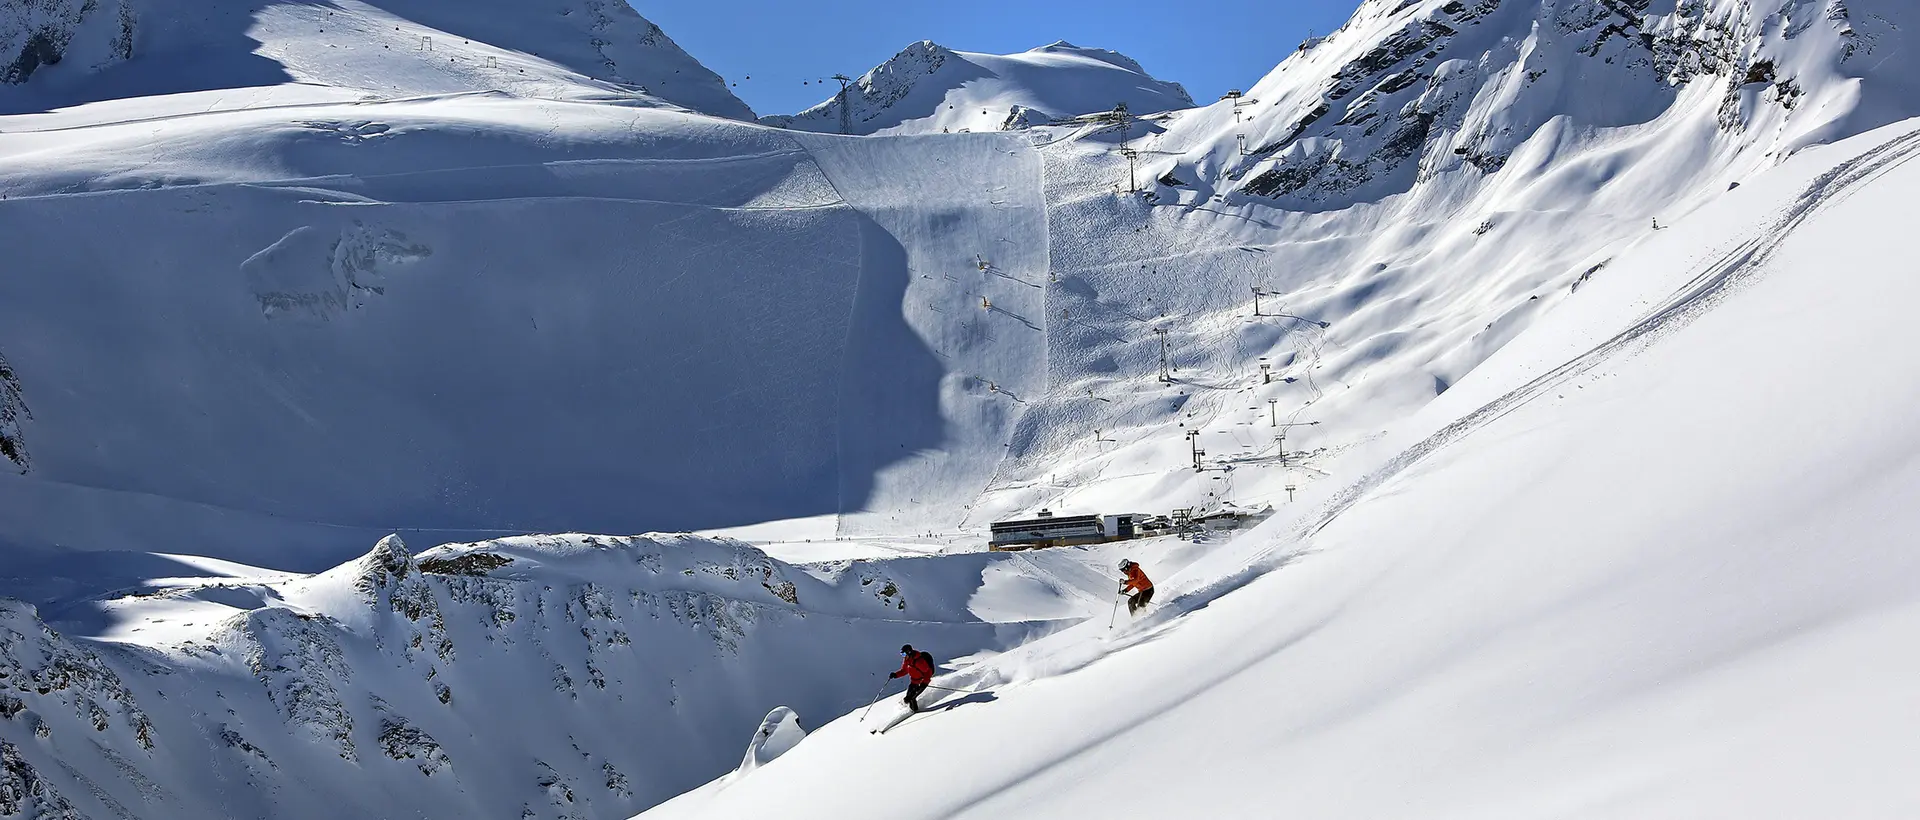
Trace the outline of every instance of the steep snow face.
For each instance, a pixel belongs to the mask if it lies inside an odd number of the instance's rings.
[[[1175,129],[1183,138],[1212,130],[1211,145],[1183,149],[1178,177],[1225,178],[1220,188],[1273,199],[1286,207],[1322,209],[1378,200],[1429,181],[1455,186],[1495,174],[1516,158],[1519,148],[1551,125],[1576,140],[1582,132],[1652,123],[1679,106],[1703,104],[1692,92],[1715,85],[1718,127],[1772,153],[1863,131],[1913,114],[1915,59],[1897,19],[1911,11],[1888,3],[1696,0],[1546,0],[1532,3],[1497,0],[1369,0],[1341,30],[1309,43],[1249,91],[1229,126],[1215,119]]]
[[[694,786],[740,762],[740,740],[755,738],[745,770],[771,760],[801,740],[795,712],[837,716],[864,702],[895,647],[910,640],[937,653],[949,669],[977,652],[1004,650],[1046,624],[982,622],[966,606],[988,558],[932,563],[916,558],[795,567],[739,542],[679,536],[542,536],[443,546],[412,556],[398,537],[385,538],[365,556],[318,575],[178,578],[141,584],[98,602],[108,626],[97,639],[77,639],[49,629],[32,606],[0,598],[0,802],[9,816],[37,803],[43,816],[86,817],[620,817]]]
[[[837,95],[796,115],[764,116],[762,122],[789,128],[827,133],[874,134],[911,134],[968,131],[1010,130],[1112,109],[1121,104],[1139,114],[1191,107],[1193,101],[1179,84],[1153,79],[1136,61],[1110,50],[1079,47],[1063,41],[1009,56],[954,51],[929,41],[920,41],[862,76],[848,87],[846,111]]]
[[[13,544],[207,553],[312,570],[392,528],[443,540],[540,529],[650,530],[829,515],[842,535],[951,532],[1038,507],[1155,511],[1266,506],[1338,471],[1341,456],[1432,400],[1655,230],[1776,163],[1787,149],[1910,105],[1899,8],[1687,5],[1628,14],[1609,4],[1367,5],[1347,28],[1298,54],[1241,100],[1115,126],[1087,121],[1017,133],[840,139],[587,100],[560,103],[487,95],[182,114],[208,95],[110,103],[12,119],[0,141],[5,240],[24,274],[0,280],[0,346],[13,372],[4,433],[32,458],[33,474],[0,476]],[[1500,135],[1499,162],[1475,163],[1467,132]],[[1270,143],[1335,96],[1342,113],[1317,117],[1305,136]],[[89,241],[97,223],[141,239],[123,245]],[[1290,191],[1253,185],[1275,173],[1309,180]],[[1451,113],[1390,141],[1445,99]]]
[[[0,105],[19,112],[97,100],[225,89],[262,89],[289,84],[308,86],[298,96],[310,100],[331,88],[357,96],[395,97],[470,91],[498,91],[537,97],[604,97],[641,105],[669,105],[727,118],[752,119],[752,111],[728,90],[724,81],[678,47],[666,33],[619,0],[577,0],[537,6],[506,0],[453,4],[431,0],[348,0],[320,5],[262,0],[127,0],[123,3],[10,3],[0,6],[0,57],[14,61],[12,69],[0,67],[0,84],[34,82],[18,89],[0,85]],[[237,99],[210,101],[229,108],[245,105]]]
[[[6,133],[4,240],[18,265],[41,273],[0,282],[0,337],[24,411],[5,427],[32,449],[34,471],[0,493],[14,544],[104,547],[193,540],[193,551],[291,569],[318,569],[385,527],[435,531],[434,537],[557,529],[586,522],[603,531],[706,527],[847,512],[847,527],[948,528],[991,480],[1024,400],[1045,391],[1043,291],[1048,252],[1038,153],[1012,136],[973,135],[947,140],[845,141],[669,112],[578,102],[540,102],[493,96],[265,109],[176,117],[157,139],[145,121]],[[84,235],[103,223],[148,237],[133,247],[89,242]],[[58,317],[81,304],[100,322],[95,333]],[[96,376],[69,384],[57,374],[85,369]]]
[[[67,649],[20,649],[22,676],[105,663],[83,694],[47,687],[31,721],[0,722],[0,760],[15,790],[106,817],[152,792],[158,816],[207,816],[242,791],[238,816],[330,809],[333,815],[609,816],[727,771],[774,706],[822,721],[866,702],[870,651],[941,633],[940,656],[1011,647],[1038,620],[1097,619],[949,678],[949,683],[1032,687],[947,701],[955,713],[1009,715],[992,735],[938,737],[994,763],[942,793],[801,809],[995,813],[996,787],[1033,777],[1032,805],[1078,809],[1076,754],[1127,756],[1126,734],[1193,699],[1193,720],[1158,723],[1155,748],[1203,748],[1177,726],[1258,727],[1249,744],[1302,735],[1282,760],[1237,747],[1219,771],[1369,772],[1365,751],[1563,715],[1567,703],[1456,724],[1398,724],[1326,756],[1317,728],[1355,723],[1350,692],[1377,693],[1407,714],[1448,713],[1394,685],[1482,650],[1459,635],[1530,636],[1540,599],[1504,597],[1526,574],[1478,585],[1490,567],[1558,572],[1539,550],[1601,490],[1632,513],[1641,464],[1663,472],[1645,496],[1711,505],[1712,456],[1761,450],[1759,430],[1687,414],[1746,438],[1709,453],[1663,426],[1686,402],[1634,416],[1624,439],[1605,400],[1563,420],[1534,387],[1498,402],[1508,389],[1598,344],[1497,363],[1493,357],[1613,287],[1612,312],[1563,334],[1605,334],[1707,305],[1685,297],[1722,271],[1662,264],[1767,257],[1739,227],[1818,210],[1771,186],[1789,153],[1912,109],[1901,34],[1916,23],[1900,5],[1528,3],[1375,5],[1233,104],[992,134],[836,137],[693,115],[554,63],[462,42],[440,70],[452,31],[347,13],[365,39],[393,28],[416,53],[364,77],[348,62],[246,55],[273,85],[100,103],[0,121],[0,354],[0,431],[16,448],[0,474],[6,589],[44,606],[6,616],[22,636],[70,626]],[[320,577],[289,577],[176,556],[188,551],[307,571],[348,559],[390,528],[442,543],[534,529],[654,530],[816,515],[836,535],[978,544],[985,521],[1029,510],[1214,512],[1272,504],[1283,524],[1246,540],[1018,555],[951,555],[799,568],[714,539],[523,538],[447,547],[413,559],[393,543]],[[1676,568],[1619,546],[1659,542],[1689,519],[1623,517],[1631,533],[1582,526],[1567,554],[1594,558],[1551,603],[1635,612],[1641,597],[1582,597],[1627,576],[1739,565],[1743,531],[1707,528]],[[847,766],[848,733],[829,725],[729,787],[744,816],[786,804],[825,772],[897,768],[885,788],[915,787],[914,754]],[[1767,349],[1815,288],[1801,287],[1744,316],[1753,326],[1654,369],[1613,399],[1632,405],[1715,376],[1710,354]],[[1150,567],[1168,607],[1135,630],[1103,631],[1120,550]],[[346,4],[248,13],[240,29],[327,49]],[[1772,358],[1747,358],[1729,394],[1677,393],[1732,418],[1770,401]],[[1831,171],[1836,204],[1910,154],[1855,146],[1797,182]],[[1319,679],[1234,678],[1203,704],[1215,677],[1287,650],[1297,637]],[[487,56],[529,79],[505,91],[387,100],[409,88],[464,91]],[[1788,614],[1817,620],[1834,600],[1892,600],[1850,577]],[[1458,433],[1506,418],[1499,447],[1461,448],[1426,462]],[[1886,578],[1914,577],[1866,532],[1857,564]],[[1848,392],[1860,429],[1887,429],[1876,409],[1911,402]],[[1331,502],[1325,542],[1276,536]],[[1722,631],[1676,654],[1718,658],[1751,636]],[[1504,530],[1503,500],[1524,495],[1547,512]],[[1768,430],[1822,409],[1799,401],[1768,405]],[[1842,354],[1816,345],[1789,351],[1805,373]],[[1320,554],[1382,557],[1303,576]],[[287,84],[287,65],[321,66],[323,86]],[[1732,461],[1770,480],[1808,465]],[[1466,687],[1510,668],[1498,662],[1439,684]],[[1670,73],[1644,33],[1671,27]],[[1687,617],[1686,582],[1652,609]],[[945,710],[902,724],[901,739],[946,722]],[[658,755],[659,738],[686,738],[690,761]],[[1759,586],[1789,598],[1796,573],[1779,571]],[[1877,271],[1899,255],[1883,248],[1848,263]],[[62,89],[58,72],[35,74],[26,92]],[[122,688],[155,729],[152,755]],[[823,561],[838,544],[781,547]],[[1264,725],[1274,690],[1298,696]],[[1267,594],[1219,597],[1257,577]],[[1601,617],[1570,634],[1607,640]],[[1861,332],[1898,335],[1876,312]],[[231,579],[154,582],[211,571]],[[1856,453],[1876,442],[1822,439]]]
[[[1920,794],[1906,776],[1919,723],[1909,680],[1920,671],[1920,554],[1911,549],[1920,485],[1920,348],[1902,343],[1919,290],[1904,205],[1920,194],[1920,121],[1906,121],[1833,146],[1811,147],[1644,243],[1382,441],[1351,480],[1327,484],[1287,514],[1183,571],[1157,577],[1160,609],[1112,633],[1098,622],[1051,635],[954,676],[984,696],[956,696],[875,739],[854,714],[817,728],[774,765],[706,787],[644,814],[643,818],[1043,818],[1100,816],[1123,794],[1131,810],[1154,816],[1368,818],[1409,816],[1494,818],[1901,817],[1920,811]],[[965,762],[928,776],[929,759]]]
[[[1613,260],[1805,146],[1920,110],[1900,33],[1913,30],[1911,8],[1690,2],[1668,13],[1604,3],[1369,3],[1337,34],[1307,46],[1241,99],[1118,125],[1100,121],[1036,130],[1046,165],[1054,282],[1048,292],[1050,395],[1027,409],[994,488],[972,508],[978,520],[1041,508],[1133,509],[1285,503],[1296,490],[1345,472],[1343,457],[1451,388],[1533,323],[1613,271]],[[1861,59],[1872,26],[1875,56]]]

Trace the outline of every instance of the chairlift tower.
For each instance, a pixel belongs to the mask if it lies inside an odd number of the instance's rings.
[[[829,78],[840,82],[840,89],[837,96],[840,108],[839,134],[846,135],[851,135],[851,115],[850,111],[849,86],[855,79],[838,73]]]
[[[1320,421],[1310,422],[1291,422],[1283,425],[1275,424],[1274,426],[1281,428],[1281,432],[1277,435],[1278,457],[1283,467],[1287,465],[1287,454],[1285,448],[1286,431],[1292,427],[1301,426],[1311,426],[1318,425]]]
[[[1164,328],[1155,328],[1153,332],[1160,337],[1159,380],[1163,383],[1170,384],[1172,381],[1170,376],[1167,335],[1168,331]]]
[[[1111,111],[1107,112],[1105,116],[1111,127],[1120,128],[1122,136],[1120,146],[1123,151],[1127,148],[1132,117],[1125,102],[1121,101],[1117,103]]]

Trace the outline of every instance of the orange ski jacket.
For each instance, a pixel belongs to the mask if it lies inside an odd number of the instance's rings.
[[[1144,592],[1154,586],[1137,563],[1128,566],[1125,571],[1126,575],[1123,591]]]

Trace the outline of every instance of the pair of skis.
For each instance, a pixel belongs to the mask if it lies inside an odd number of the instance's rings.
[[[935,707],[940,707],[947,700],[943,700],[939,703],[923,706],[917,710],[909,710],[876,729],[871,729],[870,734],[882,734],[915,716],[935,711]],[[948,687],[928,686],[933,689],[941,689],[966,695],[975,694],[971,690],[955,689]]]
[[[926,710],[918,711],[909,710],[885,724],[877,728],[870,730],[870,734],[879,735],[899,725],[908,719]]]

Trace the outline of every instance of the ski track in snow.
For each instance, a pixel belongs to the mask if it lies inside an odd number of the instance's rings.
[[[1899,135],[1828,171],[1804,189],[1788,209],[1732,251],[1704,266],[1699,275],[1636,323],[1597,346],[1452,423],[1336,494],[1299,534],[1303,539],[1326,527],[1348,509],[1397,476],[1407,472],[1428,457],[1551,390],[1610,361],[1635,354],[1667,335],[1682,329],[1765,273],[1768,260],[1802,223],[1822,211],[1848,198],[1853,191],[1920,155],[1920,130]]]

